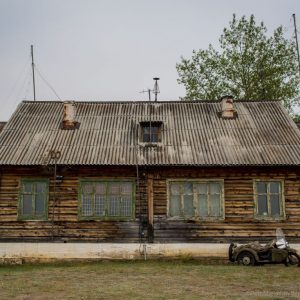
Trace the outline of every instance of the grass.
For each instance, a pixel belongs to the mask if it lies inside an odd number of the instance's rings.
[[[86,263],[40,264],[32,265],[28,264],[16,266],[0,266],[0,299],[113,299],[300,299],[300,287],[299,283],[300,273],[300,268],[288,268],[282,265],[251,267],[247,267],[232,265],[202,265],[195,261],[137,261],[133,262],[108,262]]]

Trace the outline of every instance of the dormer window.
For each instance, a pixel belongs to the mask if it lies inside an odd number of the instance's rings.
[[[141,122],[141,141],[145,143],[157,143],[161,142],[161,132],[162,122],[154,121],[156,122],[152,122],[148,121],[150,122]]]

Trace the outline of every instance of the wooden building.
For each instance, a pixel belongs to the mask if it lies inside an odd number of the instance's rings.
[[[300,132],[279,101],[234,101],[226,96],[221,102],[205,101],[183,102],[33,102],[25,101],[20,104],[0,134],[0,242],[19,241],[112,242],[132,243],[146,241],[157,243],[204,242],[226,243],[232,240],[257,240],[264,241],[274,236],[275,228],[282,227],[290,242],[300,243]]]

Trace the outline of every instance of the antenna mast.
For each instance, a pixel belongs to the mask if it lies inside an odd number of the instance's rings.
[[[148,88],[147,90],[144,90],[139,93],[148,93],[148,97],[150,102],[151,100],[151,94],[152,90]]]
[[[160,91],[159,88],[158,83],[157,81],[161,79],[157,77],[156,77],[152,79],[156,81],[155,82],[153,90],[149,89],[149,88],[146,90],[141,91],[140,93],[144,93],[148,92],[149,101],[151,102],[151,92],[155,94],[155,102],[157,102],[157,94],[161,92]]]
[[[160,93],[159,86],[158,87],[158,83],[157,81],[161,78],[156,77],[152,79],[156,82],[155,83],[154,86],[153,91],[155,95],[155,102],[157,102],[157,94]]]
[[[295,14],[293,14],[294,26],[295,34],[296,46],[298,61],[299,73],[300,75],[300,59],[299,52],[298,39],[297,34],[296,19]]]
[[[32,67],[33,83],[33,89],[34,101],[36,101],[36,97],[35,86],[35,80],[34,65],[33,50],[33,45],[31,45],[31,53],[32,63]]]

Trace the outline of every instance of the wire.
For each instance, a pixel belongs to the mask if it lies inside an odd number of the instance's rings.
[[[29,90],[31,87],[32,82],[31,75],[31,70],[28,75],[27,84],[25,90],[25,97],[24,95],[23,100],[26,100],[30,97],[26,97],[29,95]],[[25,84],[22,86],[25,87]]]
[[[26,72],[24,77],[23,82],[19,87],[20,88],[16,91],[15,98],[15,99],[13,103],[13,107],[15,106],[18,101],[19,103],[19,98],[21,98],[21,96],[24,92],[25,90],[25,100],[29,90],[29,86],[31,82],[30,76],[30,72],[31,72],[30,68],[28,68],[27,72]]]
[[[25,64],[22,68],[21,71],[18,76],[17,79],[12,86],[12,87],[7,97],[5,98],[8,100],[10,99],[12,95],[16,88],[16,87],[20,80],[27,67],[29,66],[28,63],[30,59],[30,56],[28,56],[28,57]],[[21,85],[24,86],[24,83]]]
[[[36,70],[37,70],[37,72],[40,77],[53,92],[60,101],[62,101],[58,94],[55,90],[50,84],[44,77],[41,73],[39,69],[37,68],[36,64],[34,65]]]

